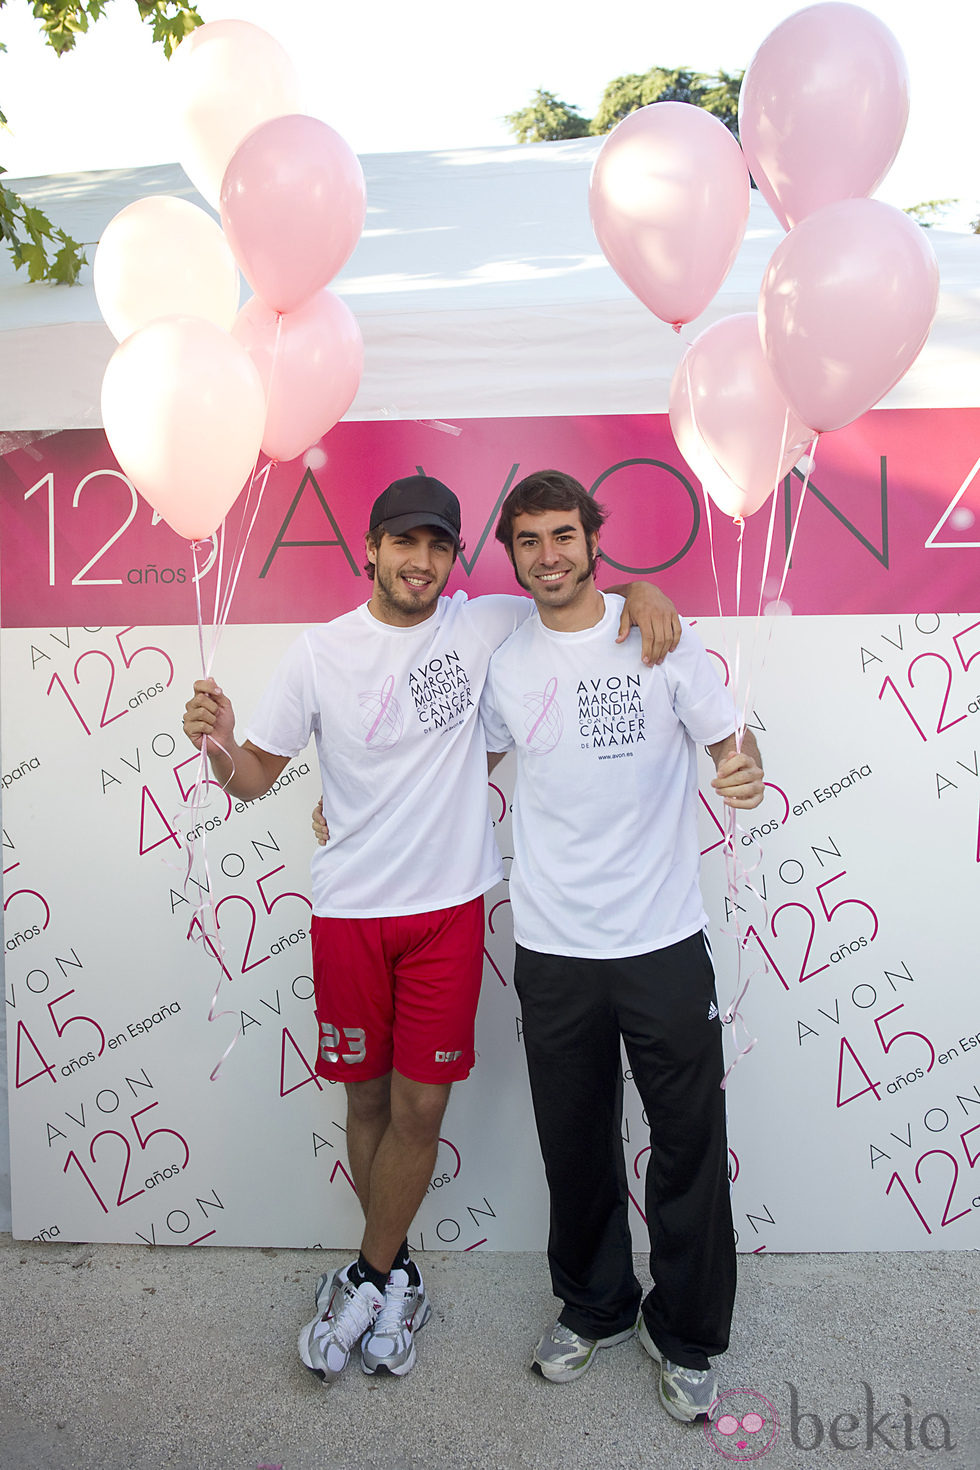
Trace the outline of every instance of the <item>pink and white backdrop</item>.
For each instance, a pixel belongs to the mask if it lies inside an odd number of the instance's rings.
[[[365,511],[384,483],[418,468],[447,480],[463,500],[465,546],[451,585],[473,593],[516,589],[492,532],[501,498],[520,475],[549,464],[573,471],[612,512],[604,537],[609,582],[652,576],[696,623],[726,677],[736,670],[773,786],[738,843],[750,884],[729,897],[717,808],[703,773],[703,873],[723,1009],[738,984],[738,931],[744,936],[742,1016],[755,1045],[736,1065],[728,1090],[735,1222],[740,1251],[975,1248],[980,1242],[980,1026],[973,922],[980,878],[980,483],[980,408],[878,410],[820,441],[784,593],[772,608],[802,482],[795,473],[780,487],[764,618],[756,620],[767,509],[747,523],[740,619],[735,619],[735,531],[715,514],[719,611],[702,502],[661,415],[341,423],[306,459],[273,468],[214,668],[242,720],[297,627],[333,616],[369,595],[361,567]],[[245,806],[212,787],[192,837],[182,808],[195,768],[179,719],[200,664],[190,552],[120,475],[101,430],[71,430],[40,439],[0,460],[4,916],[13,1228],[19,1238],[300,1246],[353,1246],[361,1221],[345,1157],[342,1091],[315,1078],[308,928],[309,813],[319,793],[313,752],[292,763],[268,797]],[[435,1174],[412,1236],[420,1248],[542,1249],[548,1215],[525,1078],[505,882],[490,895],[476,1072],[453,1092]],[[623,1127],[641,1249],[644,1119],[629,1086]],[[204,885],[216,902],[226,969],[186,933]],[[507,764],[488,797],[503,855],[510,854]],[[192,880],[185,883],[187,841],[197,844]],[[215,1082],[209,1075],[240,1028]],[[219,977],[218,1019],[207,1018]]]

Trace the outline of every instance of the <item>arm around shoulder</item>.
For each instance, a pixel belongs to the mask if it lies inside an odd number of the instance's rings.
[[[626,584],[619,584],[606,590],[624,596],[625,602],[616,642],[622,642],[627,637],[632,626],[637,626],[641,635],[641,658],[643,663],[650,666],[661,663],[667,654],[675,650],[680,639],[682,629],[675,605],[655,584],[638,581]]]

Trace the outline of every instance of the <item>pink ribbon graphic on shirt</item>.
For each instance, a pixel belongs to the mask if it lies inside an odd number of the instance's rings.
[[[380,691],[370,691],[359,694],[359,704],[368,711],[368,719],[372,720],[365,732],[365,746],[371,746],[373,741],[375,749],[388,749],[397,744],[402,734],[402,715],[401,708],[393,693],[395,682],[394,675],[389,675]]]
[[[563,721],[560,706],[556,703],[558,680],[554,675],[540,694],[536,692],[524,695],[525,707],[531,711],[533,718],[530,723],[525,743],[530,749],[540,753],[545,753],[555,749],[563,730]]]

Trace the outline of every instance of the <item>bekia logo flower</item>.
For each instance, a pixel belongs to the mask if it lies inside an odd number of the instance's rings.
[[[711,1445],[729,1461],[744,1463],[759,1460],[773,1448],[779,1436],[780,1422],[775,1406],[756,1390],[739,1388],[725,1391],[717,1398],[715,1418],[704,1423],[704,1435]]]

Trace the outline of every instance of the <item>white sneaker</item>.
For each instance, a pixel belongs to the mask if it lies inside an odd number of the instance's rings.
[[[656,1346],[641,1314],[638,1331],[639,1340],[650,1356],[660,1364],[659,1395],[662,1405],[671,1416],[682,1422],[711,1419],[716,1411],[718,1396],[717,1374],[712,1370],[695,1370],[677,1364],[666,1358]]]
[[[416,1356],[414,1334],[425,1325],[432,1313],[421,1278],[417,1285],[410,1284],[408,1273],[403,1269],[396,1269],[390,1274],[386,1287],[383,1307],[372,1327],[362,1340],[361,1347],[362,1370],[369,1375],[379,1371],[403,1377],[414,1365]]]
[[[355,1288],[348,1278],[348,1267],[335,1272],[329,1281],[321,1280],[317,1292],[317,1303],[320,1314],[299,1333],[298,1347],[302,1362],[328,1385],[333,1383],[348,1363],[351,1351],[373,1324],[384,1306],[384,1298],[369,1281]]]
[[[548,1380],[559,1383],[570,1382],[582,1376],[592,1366],[597,1351],[614,1346],[626,1341],[634,1335],[635,1325],[618,1333],[595,1340],[579,1335],[559,1321],[539,1340],[532,1358],[532,1368]]]

